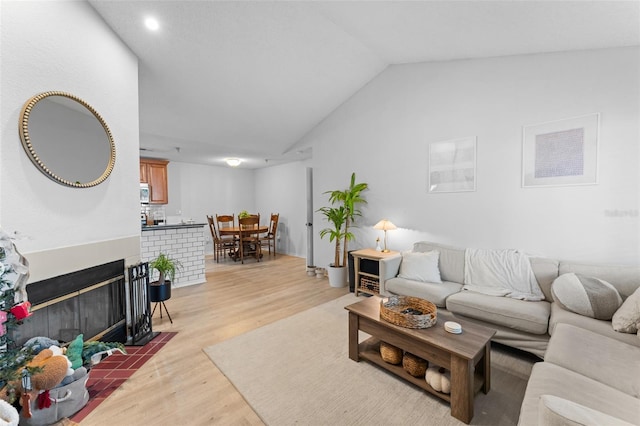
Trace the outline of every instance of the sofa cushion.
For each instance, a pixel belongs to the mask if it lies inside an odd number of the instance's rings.
[[[612,318],[612,326],[615,331],[626,333],[634,333],[638,332],[637,324],[640,323],[640,287],[633,294],[628,297],[614,314]]]
[[[547,301],[552,302],[553,298],[551,292],[551,287],[552,283],[558,276],[559,261],[547,258],[530,257],[529,260],[536,279]]]
[[[539,402],[539,424],[547,426],[598,426],[602,425],[615,426],[633,426],[633,424],[582,405],[553,395],[541,395]]]
[[[543,362],[534,364],[526,390],[520,413],[518,426],[537,426],[541,424],[539,416],[539,399],[544,395],[554,395],[574,402],[622,420],[636,424],[640,410],[640,400],[592,379],[551,363]]]
[[[432,251],[424,252],[414,252],[408,251],[402,252],[402,259],[398,276],[406,279],[424,282],[442,283],[438,266],[439,253],[436,249]]]
[[[440,283],[434,283],[422,282],[396,277],[386,281],[385,286],[386,290],[394,294],[416,297],[430,301],[439,307],[445,307],[445,300],[452,294],[458,293],[462,289],[462,284],[452,282],[444,281]]]
[[[465,250],[451,246],[423,241],[414,243],[413,250],[415,252],[425,252],[435,250],[439,251],[439,268],[441,279],[444,281],[448,281],[458,283],[464,283]]]
[[[558,324],[550,340],[545,357],[545,361],[555,364],[610,386],[635,397],[640,399],[640,347],[630,345],[582,328],[567,324]]]
[[[553,283],[551,288],[554,299],[554,301],[560,304],[566,309],[579,314],[590,317],[603,320],[610,320],[622,303],[622,299],[616,288],[606,281],[596,278],[588,277],[573,273],[568,273],[559,276]]]
[[[574,273],[586,276],[597,277],[608,282],[614,286],[622,297],[624,299],[631,295],[640,285],[640,268],[629,266],[603,265],[574,263],[561,261],[559,265],[559,275],[567,273]]]
[[[446,301],[446,308],[454,313],[491,323],[534,334],[543,334],[547,332],[550,309],[550,303],[546,301],[533,302],[503,297],[490,296],[468,291],[464,291],[449,296]]]
[[[562,323],[571,324],[581,328],[584,328],[619,341],[636,346],[640,346],[640,340],[634,334],[621,333],[614,331],[610,321],[599,320],[574,313],[563,309],[559,304],[555,302],[551,304],[551,313],[549,323],[549,334],[553,336],[555,327]]]

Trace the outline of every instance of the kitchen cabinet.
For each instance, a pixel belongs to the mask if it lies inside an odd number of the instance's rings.
[[[167,160],[152,159],[140,158],[140,182],[149,184],[149,193],[150,191],[149,202],[151,204],[168,204],[168,187]]]
[[[146,162],[142,162],[145,160],[141,159],[140,160],[140,183],[148,183],[148,166]]]

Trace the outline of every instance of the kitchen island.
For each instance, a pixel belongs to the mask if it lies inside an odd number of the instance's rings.
[[[200,223],[187,224],[141,226],[141,262],[147,262],[153,260],[161,253],[165,253],[170,257],[179,261],[182,266],[177,272],[172,287],[181,287],[205,282],[205,223]],[[155,276],[152,274],[151,281],[157,278],[157,271]]]

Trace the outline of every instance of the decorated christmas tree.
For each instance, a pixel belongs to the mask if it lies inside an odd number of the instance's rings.
[[[20,255],[8,235],[0,230],[0,387],[1,391],[0,398],[9,402],[13,402],[15,398],[13,383],[21,378],[23,367],[32,357],[30,353],[22,350],[12,339],[13,333],[23,319],[30,315],[26,291],[26,285],[28,277],[28,263],[24,257]]]

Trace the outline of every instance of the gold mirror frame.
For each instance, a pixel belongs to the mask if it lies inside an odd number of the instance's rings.
[[[39,170],[51,179],[63,185],[78,188],[86,188],[95,186],[106,180],[111,173],[114,167],[116,154],[115,145],[111,131],[102,116],[90,105],[79,97],[69,93],[57,91],[48,91],[32,97],[25,103],[21,111],[19,123],[19,133],[22,144],[29,158]],[[31,141],[28,128],[29,120],[32,110],[39,101],[52,96],[60,96],[65,97],[77,102],[89,110],[102,126],[107,136],[110,147],[110,157],[106,168],[98,178],[90,182],[73,182],[59,176],[48,168],[39,157],[35,150]]]

